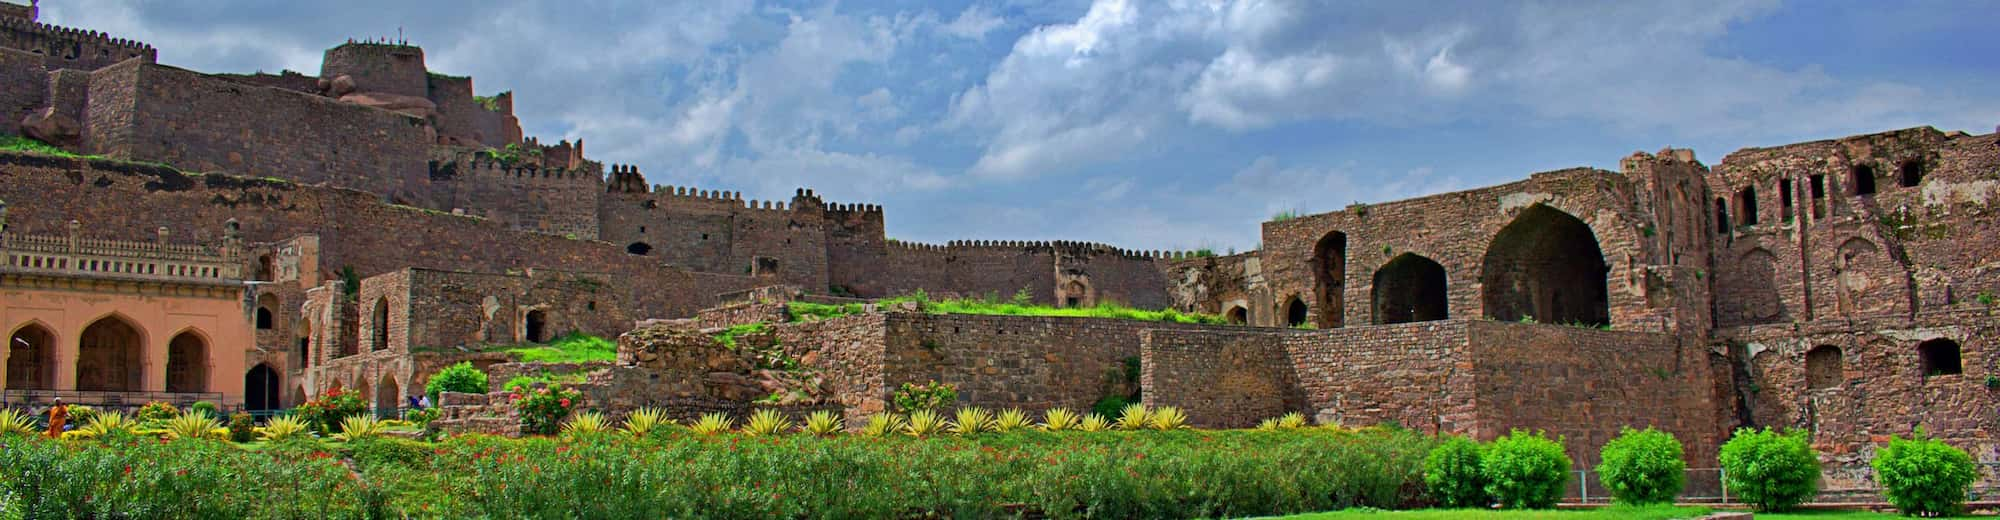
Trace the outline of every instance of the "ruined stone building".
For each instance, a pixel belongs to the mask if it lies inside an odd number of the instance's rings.
[[[1078,307],[1104,302],[1218,314],[1242,325],[1210,326],[1070,318],[937,315],[891,310],[820,322],[783,324],[751,340],[817,370],[811,400],[855,415],[882,410],[899,383],[935,380],[960,385],[963,402],[988,407],[1083,408],[1112,393],[1180,407],[1203,426],[1242,426],[1289,411],[1349,424],[1383,423],[1490,437],[1521,426],[1565,435],[1581,464],[1623,426],[1660,426],[1688,441],[1691,464],[1706,466],[1731,428],[1750,425],[1811,428],[1837,482],[1859,479],[1875,442],[1919,425],[1991,462],[2000,461],[1994,306],[2000,287],[2000,139],[1920,128],[1736,152],[1709,166],[1681,148],[1625,156],[1616,171],[1579,168],[1533,174],[1517,182],[1263,223],[1260,251],[1210,257],[1068,242],[960,241],[931,245],[886,240],[883,207],[827,201],[803,188],[786,200],[752,201],[738,193],[652,185],[637,167],[588,160],[582,140],[546,144],[522,133],[511,94],[475,95],[471,79],[428,71],[421,48],[398,42],[354,41],[329,49],[318,74],[206,74],[159,64],[146,44],[37,22],[33,7],[0,7],[0,135],[26,135],[90,158],[0,152],[0,197],[9,203],[0,278],[0,324],[17,342],[7,350],[7,389],[84,390],[78,342],[105,312],[140,346],[120,367],[141,369],[115,390],[175,392],[173,333],[194,326],[208,358],[200,390],[249,407],[284,407],[331,387],[357,388],[387,406],[416,393],[435,368],[459,360],[519,371],[483,345],[541,342],[571,330],[616,337],[646,319],[698,318],[697,327],[783,320],[783,299],[876,298],[920,290],[948,295],[1027,294],[1040,303]],[[607,407],[674,402],[717,408],[755,399],[756,362],[706,364],[656,342],[707,340],[657,326],[630,333],[619,367],[595,367],[593,400]],[[125,259],[216,270],[206,279],[155,271],[111,278],[76,262]],[[200,311],[159,313],[146,291],[172,293]],[[110,290],[125,300],[84,296]]]

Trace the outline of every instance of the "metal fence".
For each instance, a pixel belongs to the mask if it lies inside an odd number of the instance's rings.
[[[1690,468],[1685,470],[1685,486],[1676,501],[1681,503],[1724,504],[1740,503],[1735,497],[1731,497],[1723,483],[1727,475],[1722,468]],[[1591,470],[1573,470],[1564,501],[1573,504],[1609,504],[1612,500],[1611,493],[1600,481],[1598,472]],[[1881,488],[1864,479],[1861,486],[1836,486],[1822,487],[1818,502],[1878,502],[1882,500]],[[1988,500],[2000,496],[2000,485],[1975,483],[1968,496],[1971,501]],[[1978,462],[1981,475],[2000,475],[2000,462]]]

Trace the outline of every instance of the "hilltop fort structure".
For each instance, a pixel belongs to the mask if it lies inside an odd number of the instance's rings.
[[[40,24],[35,7],[0,3],[0,133],[52,144],[71,154],[0,152],[0,324],[7,336],[4,401],[32,405],[56,397],[110,405],[205,399],[257,410],[291,406],[330,388],[356,388],[386,410],[423,391],[424,378],[445,364],[471,360],[495,375],[576,373],[594,407],[668,406],[681,414],[769,405],[838,409],[852,416],[884,410],[899,384],[936,380],[959,385],[962,403],[993,407],[1084,409],[1112,394],[1183,408],[1199,425],[1240,427],[1290,411],[1345,424],[1387,423],[1489,438],[1519,427],[1568,435],[1573,457],[1586,465],[1620,426],[1655,426],[1680,436],[1698,467],[1737,426],[1809,428],[1836,484],[1863,480],[1876,442],[1919,426],[1991,463],[2000,462],[2000,367],[1994,310],[2000,287],[2000,138],[1920,128],[1735,152],[1710,167],[1685,148],[1627,155],[1615,171],[1585,168],[1535,173],[1520,182],[1264,222],[1261,250],[1227,256],[1132,250],[1091,243],[964,240],[932,245],[886,240],[882,206],[826,201],[807,188],[768,202],[725,191],[653,185],[637,167],[589,160],[582,139],[549,143],[523,135],[510,93],[475,95],[472,79],[429,71],[421,48],[396,41],[350,41],[328,50],[318,74],[204,74],[157,63],[153,47],[98,32]],[[955,295],[1024,294],[1037,303],[1075,307],[1105,302],[1224,315],[1233,325],[1191,325],[1104,319],[926,314],[890,304],[829,321],[787,322],[786,301],[859,302],[917,291]],[[545,342],[572,331],[620,339],[619,361],[579,367],[523,363],[487,346]],[[487,395],[446,395],[447,422],[466,429],[507,430],[507,408]],[[776,324],[724,347],[700,329],[759,322]]]

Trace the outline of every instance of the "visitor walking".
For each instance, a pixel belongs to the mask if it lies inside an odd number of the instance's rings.
[[[52,438],[60,438],[63,433],[69,410],[67,405],[63,402],[61,398],[57,397],[48,411],[48,428],[47,435]]]

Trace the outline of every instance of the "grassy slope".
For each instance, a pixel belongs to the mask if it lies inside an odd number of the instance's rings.
[[[600,361],[607,362],[616,360],[616,343],[606,339],[579,333],[573,333],[557,339],[545,345],[526,345],[507,348],[503,350],[524,362],[569,363]]]
[[[1171,309],[1161,310],[1142,310],[1109,303],[1102,303],[1094,307],[1072,308],[1059,308],[1013,301],[972,298],[937,301],[930,301],[921,293],[879,300],[876,304],[887,305],[916,302],[924,313],[951,314],[1072,317],[1080,317],[1185,323],[1221,324],[1226,322],[1221,316],[1183,313]],[[797,321],[812,321],[862,313],[863,304],[822,304],[802,302],[792,302],[787,305]]]
[[[1288,520],[1342,520],[1355,519],[1378,520],[1596,520],[1665,520],[1695,518],[1711,513],[1710,509],[1703,507],[1675,507],[1654,506],[1642,508],[1612,507],[1591,509],[1539,511],[1436,510],[1398,511],[1363,510],[1350,510],[1279,517]],[[1759,520],[1845,520],[1902,518],[1898,515],[1861,511],[1812,511],[1782,514],[1759,513],[1754,516]]]

